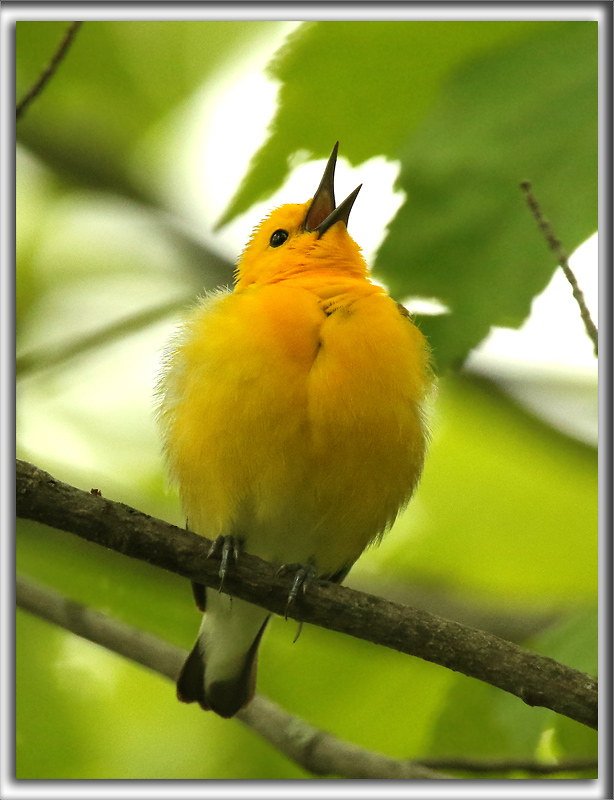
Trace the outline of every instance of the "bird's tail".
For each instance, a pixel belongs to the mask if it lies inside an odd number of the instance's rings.
[[[265,610],[240,600],[210,591],[207,596],[207,607],[196,643],[182,669],[177,682],[177,697],[185,703],[197,702],[205,710],[212,710],[223,717],[230,718],[252,700],[255,690],[258,646],[270,616]]]

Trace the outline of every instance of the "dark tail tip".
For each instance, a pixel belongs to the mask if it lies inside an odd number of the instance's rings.
[[[270,617],[267,617],[262,625],[245,658],[244,664],[240,674],[235,678],[225,681],[217,681],[209,686],[207,692],[207,701],[212,711],[225,718],[230,718],[243,708],[252,700],[255,693],[257,666],[257,657],[259,644]]]
[[[252,700],[255,690],[258,646],[269,619],[267,616],[245,657],[242,669],[238,676],[224,681],[217,681],[211,684],[205,693],[205,659],[200,649],[198,640],[190,653],[181,671],[177,681],[177,696],[180,701],[186,703],[198,702],[202,710],[211,710],[225,718],[232,717]]]
[[[181,671],[177,681],[177,696],[180,701],[186,703],[198,702],[201,707],[205,710],[211,709],[206,700],[204,687],[205,669],[204,661],[200,653],[198,641],[188,656]]]

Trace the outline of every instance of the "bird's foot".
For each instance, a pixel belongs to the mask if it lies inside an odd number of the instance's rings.
[[[277,577],[291,572],[295,573],[293,581],[288,597],[284,616],[287,620],[288,611],[297,598],[300,591],[304,595],[309,585],[317,578],[317,571],[315,566],[311,561],[306,565],[295,563],[281,565],[275,573]]]
[[[220,535],[213,542],[207,554],[207,559],[213,555],[221,554],[219,571],[218,573],[221,580],[219,589],[220,593],[228,570],[230,557],[236,564],[241,553],[243,543],[242,539],[229,535]]]

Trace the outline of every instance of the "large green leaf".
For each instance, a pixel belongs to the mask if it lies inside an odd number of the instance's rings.
[[[443,82],[466,59],[497,48],[503,42],[525,36],[540,23],[526,22],[317,22],[303,25],[291,36],[272,62],[269,71],[272,78],[282,82],[279,97],[279,109],[272,126],[271,136],[255,156],[248,174],[222,220],[228,221],[280,186],[289,169],[288,159],[294,152],[307,150],[319,157],[328,156],[335,141],[341,139],[341,155],[357,164],[379,153],[396,159],[408,135],[422,124],[440,93]]]
[[[494,325],[518,327],[529,313],[532,298],[545,288],[557,264],[528,209],[518,184],[530,178],[543,209],[568,251],[575,249],[597,229],[597,27],[590,23],[560,23],[497,53],[481,58],[458,72],[424,126],[408,140],[403,151],[400,184],[409,197],[394,221],[379,254],[376,267],[397,296],[416,295],[439,298],[453,313],[419,319],[441,366],[460,362]]]
[[[409,198],[393,221],[374,268],[399,300],[411,295],[441,300],[452,313],[417,319],[431,341],[438,367],[458,365],[495,325],[519,326],[529,312],[532,298],[544,288],[557,265],[524,201],[518,184],[528,178],[566,248],[571,252],[597,228],[597,22],[406,22],[402,23],[319,23],[301,28],[282,50],[270,70],[282,82],[280,105],[271,136],[253,160],[251,171],[221,221],[225,222],[280,185],[289,168],[289,156],[301,149],[323,157],[337,138],[342,141],[342,154],[355,164],[379,153],[401,161],[400,186]]]

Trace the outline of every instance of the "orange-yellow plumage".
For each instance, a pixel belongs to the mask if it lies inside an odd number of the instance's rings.
[[[160,391],[160,416],[170,474],[177,482],[190,529],[212,538],[229,535],[243,541],[245,550],[277,563],[311,563],[321,576],[344,575],[369,543],[382,535],[411,496],[421,473],[427,439],[422,408],[430,385],[427,349],[423,336],[382,288],[372,282],[359,249],[346,230],[347,214],[326,227],[329,214],[336,213],[332,191],[335,150],[320,188],[311,202],[277,208],[258,226],[240,259],[234,291],[213,294],[198,305],[169,346]],[[253,693],[255,654],[268,612],[220,595],[208,603],[196,651],[207,667],[204,673],[194,652],[186,665],[179,695],[230,717]],[[193,681],[204,681],[205,693],[191,689]]]

